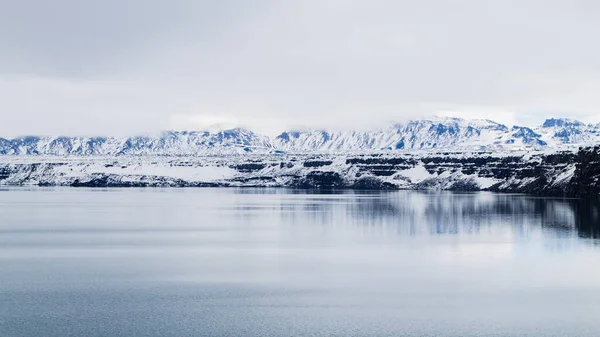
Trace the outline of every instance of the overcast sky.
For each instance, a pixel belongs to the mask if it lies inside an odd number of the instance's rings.
[[[388,121],[434,115],[494,119],[509,124],[537,125],[550,116],[573,117],[589,122],[600,122],[600,2],[593,0],[287,0],[52,0],[0,0],[0,138],[28,134],[62,134],[66,135],[133,134],[170,129],[196,129],[217,123],[246,126],[270,133],[292,127],[364,127]]]

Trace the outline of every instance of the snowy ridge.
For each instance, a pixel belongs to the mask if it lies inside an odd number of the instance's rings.
[[[332,154],[309,155],[271,154],[256,154],[192,157],[144,156],[88,157],[11,156],[0,162],[0,185],[17,185],[99,187],[283,187],[321,189],[426,189],[472,191],[487,190],[491,191],[565,195],[578,192],[579,188],[569,192],[575,177],[585,176],[577,162],[585,157],[573,152],[540,153],[516,152],[511,154],[479,152],[475,153],[367,154],[356,155]],[[590,161],[596,163],[596,156],[600,151],[596,149]],[[593,182],[600,174],[593,173]],[[586,168],[599,166],[586,164]],[[585,186],[594,185],[586,182]]]
[[[154,136],[141,136],[124,138],[106,137],[24,137],[13,139],[0,139],[0,155],[107,156],[133,155],[138,156],[185,156],[224,155],[254,153],[348,153],[397,151],[401,152],[450,150],[455,151],[502,151],[571,149],[600,143],[600,125],[588,125],[578,121],[566,119],[549,119],[537,128],[517,126],[511,127],[488,120],[467,120],[456,118],[434,118],[392,124],[380,129],[365,131],[332,131],[322,130],[300,131],[286,131],[272,139],[249,130],[240,128],[218,131],[173,131]]]
[[[143,136],[124,138],[100,137],[25,137],[9,140],[0,138],[0,154],[9,155],[102,155],[106,156],[127,155],[187,156],[202,155],[217,155],[243,153],[254,151],[267,151],[272,149],[269,138],[244,129],[232,129],[215,132],[189,132],[185,131],[177,132],[165,132],[157,136]]]
[[[600,124],[592,125],[593,124],[587,125],[579,121],[570,119],[553,119],[545,120],[544,124],[535,129],[535,132],[540,133],[540,138],[552,147],[558,147],[568,144],[582,146],[590,145],[590,143],[597,143],[600,138]]]
[[[541,140],[540,136],[527,127],[514,127],[510,130],[507,126],[488,120],[474,120],[470,121],[457,118],[443,118],[438,119],[410,121],[403,124],[394,124],[385,129],[366,132],[334,132],[320,131],[298,132],[285,132],[274,139],[273,144],[277,148],[292,152],[306,152],[317,151],[340,152],[362,150],[382,151],[389,150],[437,150],[441,149],[464,150],[513,150],[525,148],[536,149],[547,147],[547,143]]]

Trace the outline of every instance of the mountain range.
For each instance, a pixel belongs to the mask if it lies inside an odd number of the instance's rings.
[[[132,155],[185,156],[255,153],[332,153],[398,151],[436,151],[440,150],[463,151],[501,151],[524,150],[565,149],[600,144],[600,124],[587,124],[571,119],[548,119],[540,126],[533,128],[518,126],[511,127],[489,120],[468,120],[456,118],[433,118],[391,124],[385,127],[368,131],[336,131],[318,130],[286,131],[275,137],[269,137],[247,129],[237,128],[219,131],[167,131],[155,136],[113,137],[42,137],[32,136],[9,139],[0,138],[0,155],[95,155],[99,156]]]

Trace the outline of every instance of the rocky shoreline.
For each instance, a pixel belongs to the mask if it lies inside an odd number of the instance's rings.
[[[485,191],[505,193],[523,193],[531,195],[594,198],[600,194],[600,146],[575,151],[495,153],[490,152],[468,153],[456,153],[446,152],[413,154],[395,152],[345,155],[322,154],[316,155],[289,154],[197,157],[142,157],[134,156],[100,157],[71,156],[67,157],[30,156],[0,156],[0,185],[9,186],[133,187],[279,187],[328,190],[342,189],[381,190],[407,189],[416,190]]]

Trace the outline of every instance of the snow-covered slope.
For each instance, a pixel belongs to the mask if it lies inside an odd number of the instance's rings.
[[[467,120],[455,118],[408,121],[407,123],[395,124],[385,129],[366,132],[335,132],[319,131],[297,132],[284,132],[273,140],[275,148],[298,152],[323,151],[338,152],[358,150],[434,150],[444,149],[461,150],[476,150],[533,148],[538,149],[548,146],[533,130],[525,127],[510,127],[488,120]]]
[[[0,138],[0,154],[17,155],[156,155],[160,156],[169,155],[179,155],[183,156],[196,155],[213,155],[243,153],[257,151],[268,151],[272,149],[269,138],[244,129],[233,129],[215,132],[165,132],[157,136],[143,136],[124,138],[100,137],[26,137],[9,140]]]
[[[249,130],[240,128],[220,131],[166,132],[156,136],[142,136],[125,138],[103,137],[25,137],[13,139],[0,139],[0,155],[83,155],[110,156],[121,155],[188,156],[286,152],[291,153],[337,153],[397,151],[402,152],[451,150],[452,151],[502,151],[566,149],[594,145],[600,143],[600,125],[589,125],[569,119],[548,119],[540,126],[533,129],[520,126],[511,127],[488,120],[467,120],[455,118],[434,118],[392,124],[383,128],[366,131],[329,131],[325,130],[287,131],[272,139]]]
[[[512,192],[546,195],[583,196],[597,195],[600,190],[599,175],[600,147],[587,150],[546,153],[538,152],[488,153],[482,152],[474,153],[422,152],[418,154],[396,152],[365,154],[322,154],[318,155],[276,154],[257,154],[187,157],[149,156],[87,157],[16,156],[4,157],[0,164],[0,185],[20,185],[91,187],[283,187],[315,189],[419,189]]]
[[[565,119],[556,119],[552,118],[545,121],[546,122],[534,130],[541,135],[541,139],[546,142],[552,147],[559,147],[563,145],[575,145],[584,146],[596,143],[600,140],[600,125],[587,125],[577,120]]]
[[[292,152],[340,152],[364,150],[378,151],[387,150],[458,150],[462,151],[493,150],[557,149],[572,148],[600,143],[600,125],[589,125],[576,121],[565,119],[548,119],[540,126],[534,129],[528,127],[516,126],[510,128],[505,125],[488,120],[468,120],[456,118],[437,118],[425,120],[418,120],[395,124],[383,129],[363,132],[347,131],[329,132],[324,130],[312,131],[285,131],[273,140],[273,147]]]

